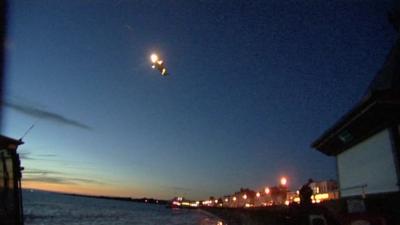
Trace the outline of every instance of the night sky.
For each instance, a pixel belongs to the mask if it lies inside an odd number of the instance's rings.
[[[10,1],[8,36],[6,43],[6,70],[7,80],[4,134],[19,139],[31,125],[36,124],[24,139],[25,143],[20,149],[24,170],[24,187],[68,192],[140,197],[171,198],[180,194],[190,198],[203,198],[228,194],[245,187],[256,189],[277,184],[279,176],[287,176],[291,190],[296,189],[309,178],[316,180],[336,179],[335,160],[318,152],[310,147],[311,143],[361,99],[368,85],[381,66],[396,36],[386,17],[392,0],[360,1],[356,0],[326,1],[147,1],[72,1],[40,0],[36,1]],[[155,51],[163,57],[171,75],[164,78],[150,66],[149,55]]]

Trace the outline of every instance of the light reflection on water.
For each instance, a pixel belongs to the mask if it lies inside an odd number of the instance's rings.
[[[169,209],[162,205],[154,205],[120,201],[79,197],[37,191],[33,192],[23,191],[25,225],[92,225],[131,225],[141,224],[145,225],[149,224],[182,225],[215,225],[220,221],[215,217],[201,210],[173,209]]]

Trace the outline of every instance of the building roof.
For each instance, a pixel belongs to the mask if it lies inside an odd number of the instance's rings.
[[[367,99],[375,93],[377,92],[384,91],[400,90],[400,39],[398,39],[394,46],[391,50],[387,57],[385,62],[382,68],[373,79],[368,88],[364,99]]]
[[[17,146],[22,144],[24,143],[20,140],[13,139],[2,135],[0,135],[0,148],[2,149],[6,148],[10,148],[10,145],[15,146],[15,150]]]
[[[336,155],[387,127],[393,124],[398,124],[400,121],[399,114],[400,116],[400,39],[398,39],[388,55],[382,69],[376,75],[370,84],[365,95],[357,105],[340,119],[335,124],[312,143],[312,147],[328,155]]]

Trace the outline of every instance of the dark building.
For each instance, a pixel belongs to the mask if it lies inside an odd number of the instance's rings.
[[[21,170],[19,156],[16,151],[18,146],[22,144],[22,141],[16,140],[0,135],[0,225],[19,225],[23,224],[23,217],[21,189]]]
[[[350,111],[313,143],[312,147],[325,154],[331,156],[335,156],[337,160],[338,179],[340,188],[340,193],[342,197],[382,193],[399,192],[400,170],[400,163],[399,158],[400,144],[399,127],[400,121],[400,38],[395,44],[388,56],[382,68],[378,73],[370,85],[364,98]]]
[[[386,221],[390,224],[400,224],[400,211],[398,205],[400,201],[400,39],[398,39],[389,53],[381,70],[377,73],[360,102],[314,142],[311,146],[326,155],[336,157],[340,199],[338,203],[344,207],[340,207],[342,212],[350,213],[348,217],[360,212],[364,213],[357,216],[368,220],[377,219]],[[400,9],[391,16],[396,28],[400,28]],[[355,216],[354,220],[360,219]]]

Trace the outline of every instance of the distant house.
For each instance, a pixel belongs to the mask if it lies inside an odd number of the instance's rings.
[[[312,144],[312,147],[325,154],[331,156],[335,156],[337,160],[337,171],[341,197],[364,196],[373,194],[398,193],[400,189],[400,85],[400,40],[399,38],[390,52],[382,68],[377,74],[367,90],[366,94],[361,101]]]
[[[322,181],[315,181],[309,184],[310,188],[313,190],[313,194],[311,197],[312,202],[314,203],[318,203],[331,200],[338,199],[338,189],[337,182],[333,180],[324,180]],[[287,200],[290,204],[291,203],[293,202],[300,203],[300,201],[299,190],[291,192],[287,192]]]
[[[279,186],[275,186],[277,187],[270,187],[270,194],[273,206],[274,205],[284,205],[287,199],[287,195],[288,191],[287,187]]]
[[[323,181],[316,181],[312,182],[309,186],[311,187],[313,191],[312,200],[313,203],[317,203],[330,200],[337,199],[338,199],[338,189],[337,182],[333,180],[325,180]]]
[[[336,181],[332,180],[324,180],[322,181],[316,181],[312,182],[309,186],[312,188],[313,192],[313,194],[328,193],[337,191],[338,188],[337,183]]]
[[[236,208],[249,207],[254,206],[254,201],[256,196],[255,192],[249,189],[245,188],[241,188],[240,191],[234,193],[233,195],[229,196],[224,196],[221,200],[222,206],[227,207]]]

